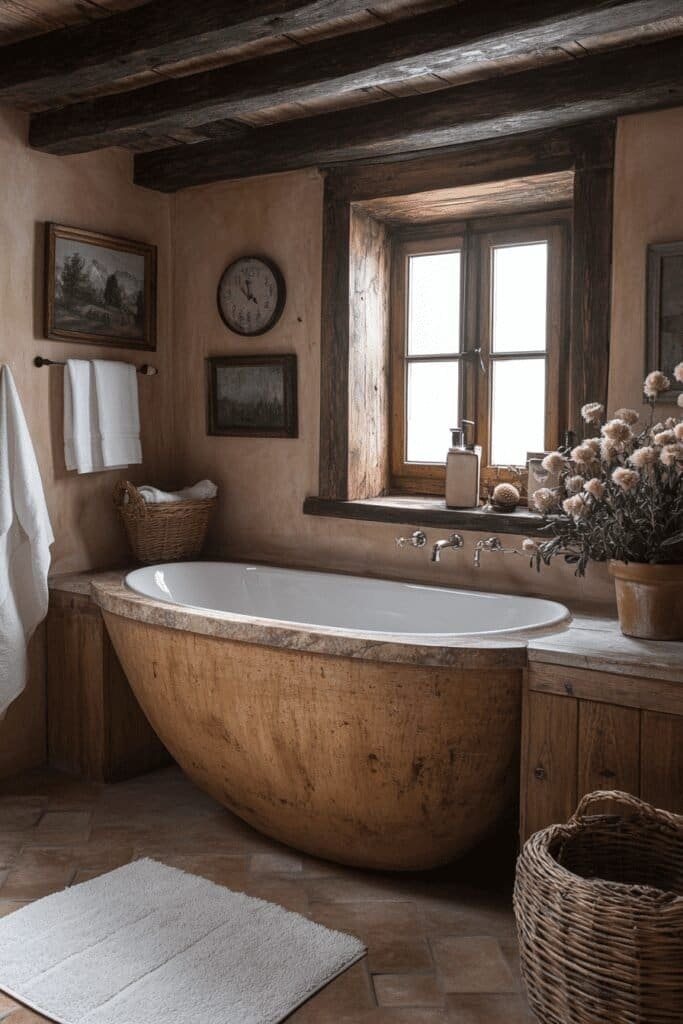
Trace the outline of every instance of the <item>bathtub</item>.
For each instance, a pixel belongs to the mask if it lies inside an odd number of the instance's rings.
[[[397,870],[428,869],[456,858],[491,831],[514,803],[517,790],[522,681],[527,636],[564,627],[570,617],[566,608],[550,601],[236,563],[165,564],[136,570],[123,579],[95,583],[92,589],[129,682],[153,727],[188,776],[256,829],[308,853],[350,865]]]

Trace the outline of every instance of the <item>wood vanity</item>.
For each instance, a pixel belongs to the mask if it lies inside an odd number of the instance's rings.
[[[521,841],[546,825],[567,820],[583,794],[598,789],[622,789],[639,796],[657,806],[683,814],[683,644],[637,641],[622,636],[615,622],[577,619],[569,632],[530,643],[523,687],[520,830]]]

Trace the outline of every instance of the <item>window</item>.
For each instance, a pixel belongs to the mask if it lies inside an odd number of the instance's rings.
[[[569,215],[555,213],[542,220],[538,213],[494,222],[454,225],[452,232],[429,236],[422,227],[418,235],[399,231],[394,234],[393,275],[391,294],[391,487],[395,490],[442,494],[450,430],[464,419],[474,422],[475,442],[482,446],[482,479],[484,487],[501,468],[525,465],[527,454],[557,446],[566,416],[559,376],[566,345]]]

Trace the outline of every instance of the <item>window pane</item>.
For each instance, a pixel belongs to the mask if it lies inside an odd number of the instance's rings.
[[[445,463],[450,441],[450,429],[459,423],[458,394],[458,363],[454,361],[444,362],[417,362],[408,364],[407,411],[407,462]]]
[[[545,444],[545,358],[520,360],[494,360],[492,364],[492,414],[491,461],[493,465],[524,465],[528,451],[544,451]]]
[[[445,253],[413,256],[409,257],[409,303],[407,353],[411,355],[454,353],[460,351],[460,252]]]
[[[542,243],[493,248],[493,303],[492,348],[494,352],[543,351],[546,347],[547,303],[547,271],[548,243]]]

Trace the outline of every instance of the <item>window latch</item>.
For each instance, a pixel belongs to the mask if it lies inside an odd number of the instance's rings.
[[[461,358],[466,359],[476,359],[478,358],[480,370],[483,374],[487,372],[487,368],[483,356],[482,349],[478,347],[462,353]]]

